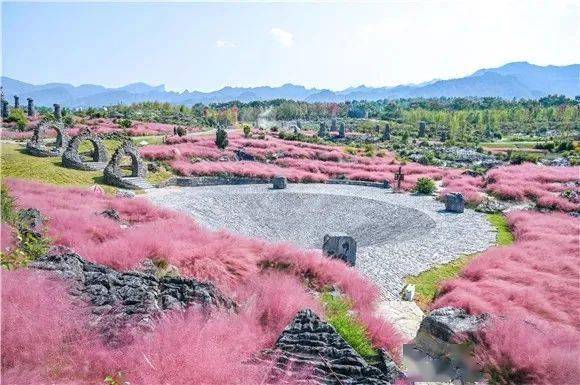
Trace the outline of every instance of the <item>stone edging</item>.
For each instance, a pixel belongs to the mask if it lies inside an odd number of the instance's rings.
[[[158,184],[157,187],[160,188],[171,186],[188,187],[214,186],[221,185],[233,185],[256,184],[265,184],[272,183],[272,179],[220,176],[221,177],[205,176],[198,177],[177,177],[171,178]],[[338,179],[331,179],[325,182],[327,184],[352,185],[369,187],[386,188],[385,183],[354,180]],[[303,184],[308,184],[308,182],[299,182]]]

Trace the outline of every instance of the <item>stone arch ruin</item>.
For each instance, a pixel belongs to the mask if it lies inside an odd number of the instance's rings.
[[[94,132],[88,129],[83,129],[77,136],[70,140],[66,149],[62,155],[62,163],[65,167],[89,171],[95,171],[104,169],[108,160],[108,154],[103,142]],[[92,161],[87,162],[82,159],[79,152],[79,148],[81,143],[86,140],[91,142],[93,146]]]
[[[131,141],[125,141],[115,152],[104,170],[104,178],[106,183],[122,188],[129,189],[139,189],[152,187],[143,179],[146,176],[147,170],[146,166],[139,154],[137,147]],[[124,176],[121,167],[121,163],[124,156],[127,156],[131,158],[131,176]]]
[[[28,153],[35,156],[45,157],[60,156],[68,145],[70,138],[66,132],[63,124],[59,122],[42,122],[35,127],[32,138],[28,142],[26,148]],[[47,147],[44,142],[44,139],[46,134],[46,130],[52,128],[57,132],[56,141],[54,147]]]

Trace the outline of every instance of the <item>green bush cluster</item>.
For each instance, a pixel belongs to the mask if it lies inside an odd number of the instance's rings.
[[[432,179],[424,177],[422,177],[417,180],[415,188],[415,192],[419,193],[420,194],[424,194],[429,195],[434,193],[436,189],[436,187],[435,183]]]
[[[27,118],[23,110],[19,108],[16,108],[11,110],[9,115],[7,119],[8,122],[12,122],[16,123],[18,130],[23,131],[25,130],[28,122]]]

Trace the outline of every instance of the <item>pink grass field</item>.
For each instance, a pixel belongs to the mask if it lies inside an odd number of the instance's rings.
[[[144,258],[163,259],[178,267],[182,275],[212,282],[242,305],[238,315],[215,313],[207,323],[197,313],[167,315],[153,333],[118,351],[102,347],[89,332],[78,328],[83,318],[61,298],[67,298],[52,287],[55,282],[39,280],[35,272],[24,270],[2,272],[3,335],[12,334],[12,339],[3,341],[2,362],[2,379],[8,383],[46,384],[56,382],[60,384],[102,383],[105,375],[123,371],[125,381],[141,384],[179,384],[183,383],[228,384],[260,383],[264,370],[241,364],[256,351],[271,346],[283,328],[299,309],[307,307],[320,312],[320,303],[305,289],[304,282],[316,287],[331,285],[339,288],[354,301],[354,310],[366,315],[360,319],[368,328],[373,343],[396,354],[402,341],[390,324],[370,315],[378,295],[376,287],[351,268],[340,262],[323,257],[318,252],[302,250],[287,244],[273,244],[234,235],[223,231],[213,232],[202,228],[187,216],[155,207],[143,199],[114,198],[85,189],[68,189],[17,180],[6,180],[7,184],[19,207],[36,207],[48,218],[48,234],[55,244],[70,247],[88,260],[120,269],[136,268]],[[115,208],[129,226],[123,229],[118,223],[99,214],[108,208]],[[273,264],[290,264],[284,271],[261,269],[261,265],[266,262]],[[46,341],[48,346],[36,351],[30,348],[38,341]],[[70,348],[72,334],[80,343]],[[63,303],[52,306],[56,296]],[[78,371],[69,370],[73,360]]]
[[[580,290],[579,282],[580,272],[580,220],[562,213],[514,212],[508,218],[516,237],[516,243],[510,246],[492,248],[476,258],[462,271],[459,278],[443,283],[440,296],[432,307],[454,306],[464,308],[473,314],[490,313],[496,316],[482,338],[483,342],[477,347],[477,355],[490,372],[510,373],[513,379],[519,378],[523,383],[538,384],[577,384],[580,374],[579,358],[580,354]]]
[[[390,152],[381,157],[364,157],[345,153],[341,147],[283,140],[271,135],[262,140],[242,138],[239,133],[231,133],[229,146],[224,150],[219,150],[215,144],[213,136],[195,137],[168,137],[165,144],[146,146],[140,149],[141,155],[148,160],[165,160],[181,176],[212,176],[225,174],[244,177],[267,178],[277,175],[284,175],[294,182],[323,182],[329,179],[342,178],[353,180],[380,182],[387,180],[394,185],[394,175],[402,165],[405,176],[400,188],[407,191],[413,190],[418,179],[422,177],[441,182],[441,197],[448,192],[461,192],[470,204],[480,204],[488,193],[502,198],[518,201],[532,200],[540,207],[566,211],[580,211],[580,203],[574,203],[560,196],[567,183],[580,182],[580,167],[549,167],[530,164],[500,167],[491,171],[484,177],[471,176],[460,170],[412,163],[401,165]],[[237,162],[234,155],[237,150],[242,150],[256,159],[251,162]]]
[[[67,129],[67,133],[71,136],[77,135],[80,130],[84,128],[89,128],[98,134],[115,133],[113,132],[125,133],[130,136],[143,136],[166,135],[172,135],[175,124],[169,124],[150,122],[145,122],[133,121],[132,127],[125,129],[121,127],[110,119],[99,118],[86,120],[86,124],[76,124],[73,128]],[[8,125],[2,129],[0,138],[10,140],[26,140],[32,137],[34,127],[40,122],[37,118],[29,122],[28,131],[15,131],[14,128]],[[201,127],[188,127],[189,132],[198,132],[204,129]],[[53,129],[46,132],[46,137],[56,137],[56,133]]]

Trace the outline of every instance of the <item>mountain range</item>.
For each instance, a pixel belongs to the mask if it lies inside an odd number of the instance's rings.
[[[402,85],[391,87],[367,87],[363,85],[339,91],[324,89],[308,88],[298,85],[288,84],[278,87],[227,87],[211,92],[188,91],[180,92],[166,91],[164,85],[153,86],[143,83],[135,83],[117,88],[107,88],[103,86],[89,84],[77,86],[64,83],[52,83],[41,85],[35,85],[6,77],[0,77],[5,97],[11,104],[13,95],[19,95],[22,104],[26,104],[26,98],[30,97],[34,99],[36,105],[47,106],[57,103],[69,107],[105,106],[121,103],[127,104],[146,101],[156,101],[187,105],[217,103],[237,100],[243,102],[277,99],[286,99],[311,102],[339,102],[359,100],[374,100],[425,97],[498,97],[506,99],[519,98],[535,99],[552,94],[562,94],[572,98],[580,94],[580,64],[561,66],[540,66],[524,62],[514,62],[495,68],[481,69],[466,77],[446,80],[436,80],[414,85]]]

